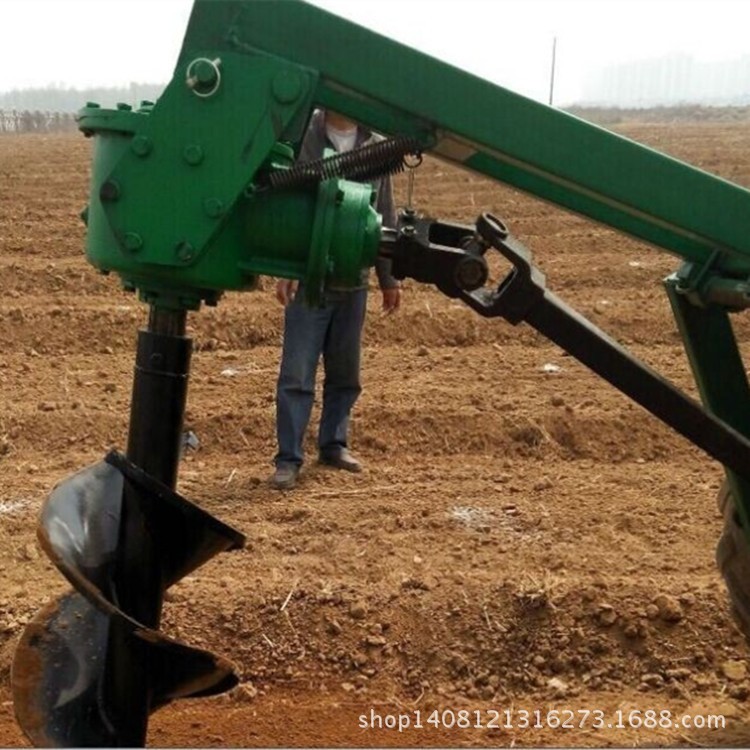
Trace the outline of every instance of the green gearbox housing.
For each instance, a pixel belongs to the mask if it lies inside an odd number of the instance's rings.
[[[357,286],[363,269],[375,264],[381,233],[381,217],[373,207],[375,193],[371,185],[331,178],[310,186],[271,190],[260,177],[274,170],[290,168],[295,158],[290,145],[275,141],[260,170],[255,170],[230,206],[221,191],[211,190],[216,176],[202,167],[220,159],[220,147],[191,138],[182,143],[154,138],[146,127],[155,108],[145,101],[137,111],[123,104],[116,109],[104,109],[89,103],[79,114],[79,129],[95,137],[90,198],[84,217],[88,227],[86,250],[88,260],[103,272],[116,272],[126,288],[138,291],[142,299],[153,306],[170,309],[197,309],[202,301],[214,305],[223,291],[253,289],[260,274],[302,280],[310,303],[318,303],[324,285]],[[118,176],[124,165],[139,172],[140,179],[151,182],[150,203],[144,206],[144,196]]]

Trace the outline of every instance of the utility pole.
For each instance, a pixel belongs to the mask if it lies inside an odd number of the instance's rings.
[[[556,35],[553,39],[552,51],[551,68],[550,80],[549,99],[549,106],[553,106],[554,90],[555,76],[556,54],[556,40],[557,42]]]

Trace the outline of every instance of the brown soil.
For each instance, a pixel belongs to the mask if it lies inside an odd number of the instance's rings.
[[[182,464],[179,491],[248,536],[246,549],[218,557],[170,590],[165,604],[164,630],[192,644],[213,649],[235,660],[243,684],[226,697],[179,702],[151,719],[149,743],[158,746],[565,745],[746,745],[750,681],[727,678],[727,661],[747,662],[748,649],[732,620],[713,556],[721,525],[714,501],[722,476],[719,466],[527,327],[485,320],[430,288],[407,282],[400,314],[383,318],[374,291],[365,336],[364,391],[353,422],[353,448],[367,466],[359,477],[308,464],[298,489],[281,495],[265,485],[274,451],[274,391],[282,316],[271,289],[227,299],[189,319],[196,346],[187,423],[202,443]],[[0,338],[0,712],[0,746],[26,744],[14,721],[9,686],[11,655],[25,623],[67,584],[35,545],[35,525],[40,506],[53,483],[125,442],[136,330],[146,317],[142,304],[87,266],[82,253],[84,230],[77,217],[86,200],[90,142],[64,135],[0,137]],[[482,209],[499,214],[535,254],[551,289],[689,392],[695,391],[660,281],[677,266],[677,259],[484,180],[428,159],[417,176],[417,203],[427,214],[470,223]],[[359,714],[526,708],[670,710],[677,714],[725,714],[727,729],[428,729],[403,732],[361,730]],[[750,134],[744,124],[646,125],[623,127],[625,134],[750,186]],[[747,320],[737,321],[743,349],[750,343]]]

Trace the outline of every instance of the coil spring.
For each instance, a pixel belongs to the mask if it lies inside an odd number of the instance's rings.
[[[345,153],[298,164],[286,170],[278,170],[269,175],[269,184],[271,188],[288,188],[311,184],[331,178],[341,178],[361,182],[365,182],[402,171],[406,168],[405,157],[410,154],[417,154],[421,151],[415,138],[400,136],[394,138],[381,141]]]

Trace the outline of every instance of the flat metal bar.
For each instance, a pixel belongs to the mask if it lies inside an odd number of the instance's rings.
[[[423,141],[439,156],[529,192],[691,260],[706,260],[716,248],[733,255],[733,270],[750,270],[750,235],[747,231],[747,217],[750,213],[750,191],[577,118],[514,93],[298,0],[253,0],[196,0],[181,56],[199,50],[225,49],[272,54],[321,74],[314,100],[386,133],[421,134]]]

